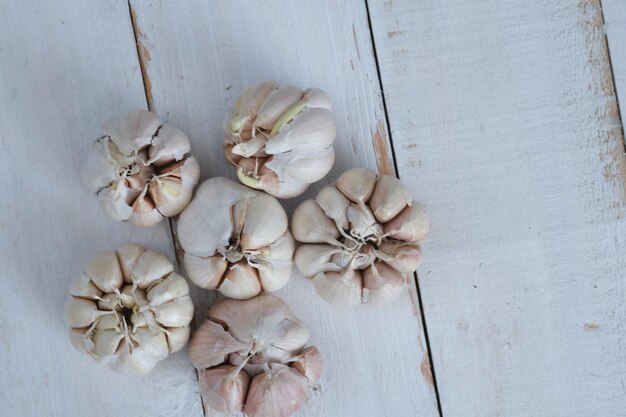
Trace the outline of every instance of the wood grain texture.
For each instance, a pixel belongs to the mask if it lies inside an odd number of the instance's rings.
[[[626,16],[626,2],[619,0],[602,0],[601,3],[604,20],[604,27],[607,39],[609,52],[611,60],[613,77],[614,82],[619,104],[622,123],[626,118]]]
[[[140,243],[174,257],[166,223],[145,231],[110,219],[81,183],[79,172],[91,143],[97,137],[102,122],[112,115],[138,108],[145,108],[145,99],[126,1],[86,2],[73,1],[39,2],[3,1],[0,31],[0,177],[0,265],[0,415],[8,417],[29,416],[80,416],[99,417],[122,416],[202,416],[202,408],[197,394],[195,374],[185,353],[178,353],[165,360],[147,377],[135,378],[119,375],[74,350],[68,339],[63,317],[63,306],[69,295],[69,285],[73,276],[79,273],[88,258],[101,250],[112,249],[129,242]]]
[[[393,169],[365,5],[361,2],[266,1],[262,2],[207,2],[187,1],[182,8],[172,2],[131,1],[141,36],[139,40],[146,51],[145,65],[151,89],[152,108],[168,121],[183,127],[191,135],[193,152],[201,161],[203,178],[219,175],[233,177],[234,172],[224,159],[221,127],[226,111],[244,87],[264,79],[272,79],[303,87],[318,86],[329,92],[333,98],[339,134],[336,144],[337,162],[326,182],[333,180],[345,169],[356,166],[367,166],[389,172]],[[365,417],[434,416],[438,414],[416,296],[415,288],[409,288],[398,302],[385,308],[338,309],[327,304],[316,295],[311,284],[300,276],[294,276],[286,288],[278,293],[311,328],[311,342],[319,347],[326,365],[318,393],[304,406],[297,416],[360,416]],[[208,305],[211,299],[206,291],[195,298]],[[324,184],[320,183],[310,189],[306,196],[311,196]],[[285,203],[290,211],[302,197]],[[196,316],[203,320],[207,308]]]
[[[412,193],[427,204],[433,217],[432,233],[424,246],[425,257],[419,276],[443,414],[447,417],[568,417],[623,416],[626,409],[626,305],[625,301],[626,247],[626,166],[622,133],[613,90],[599,3],[595,1],[438,1],[389,0],[369,2],[394,147],[401,179],[410,184]]]

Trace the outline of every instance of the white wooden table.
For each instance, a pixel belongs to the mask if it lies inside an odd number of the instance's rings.
[[[397,175],[408,184],[414,197],[428,206],[433,224],[417,279],[396,304],[383,308],[336,309],[322,302],[306,279],[296,275],[280,294],[312,329],[312,342],[322,350],[326,365],[320,389],[297,416],[362,417],[609,417],[626,415],[626,162],[622,121],[626,116],[626,71],[626,3],[622,0],[454,0],[252,1],[62,0],[48,1],[0,0],[0,391],[0,416],[108,417],[113,416],[203,416],[194,373],[185,352],[173,355],[148,376],[136,379],[117,375],[71,349],[61,314],[70,281],[91,254],[134,241],[175,256],[169,224],[144,230],[110,220],[80,183],[79,169],[102,122],[112,115],[146,107],[188,132],[204,178],[234,174],[222,156],[220,128],[225,111],[243,87],[266,78],[305,87],[318,86],[332,94],[338,123],[337,162],[326,184],[348,167],[366,166]],[[202,318],[213,296],[196,289],[197,318]],[[323,183],[310,188],[310,197]]]

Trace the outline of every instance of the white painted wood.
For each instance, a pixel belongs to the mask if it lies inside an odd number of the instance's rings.
[[[97,252],[131,242],[142,243],[173,257],[167,224],[146,230],[115,222],[103,213],[97,202],[81,184],[79,172],[92,140],[98,135],[101,123],[111,115],[137,108],[145,108],[145,99],[126,1],[91,2],[71,1],[41,2],[4,1],[0,18],[0,135],[2,145],[0,161],[0,310],[0,416],[79,416],[100,417],[123,416],[201,416],[202,408],[198,399],[194,372],[185,353],[176,354],[163,362],[147,377],[135,378],[119,375],[74,350],[67,338],[67,331],[63,319],[63,305],[68,297],[71,278],[81,270],[85,261]]]
[[[190,135],[194,152],[202,163],[202,177],[235,174],[222,155],[221,125],[226,111],[243,87],[263,79],[273,79],[300,86],[319,86],[332,94],[338,123],[337,162],[328,180],[334,179],[346,168],[362,165],[376,168],[377,160],[382,171],[391,171],[384,117],[364,2],[265,1],[261,2],[207,2],[197,0],[182,3],[149,1],[131,1],[135,13],[147,71],[152,107],[168,121],[183,127]],[[315,293],[312,285],[301,276],[294,276],[286,288],[278,293],[312,329],[311,342],[320,348],[326,364],[319,393],[299,412],[297,416],[388,417],[422,416],[427,417],[438,415],[415,289],[411,288],[397,303],[385,308],[337,309],[323,302]],[[303,198],[286,203],[291,209]],[[324,184],[318,184],[309,192],[309,196]],[[206,293],[199,297],[207,302],[211,298]],[[203,319],[206,309],[198,315]]]
[[[626,411],[626,298],[626,166],[623,141],[611,80],[598,1],[451,1],[369,1],[391,130],[401,178],[411,184],[411,191],[430,208],[433,220],[432,234],[424,246],[424,262],[418,274],[444,417],[595,417],[622,416]]]
[[[626,118],[626,3],[622,0],[602,0],[601,3],[603,13],[605,33],[606,33],[611,60],[613,77],[615,88],[619,102],[622,123]]]

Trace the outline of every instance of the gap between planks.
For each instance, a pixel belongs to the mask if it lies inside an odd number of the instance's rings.
[[[439,415],[443,417],[439,391],[434,367],[432,357],[432,353],[428,331],[428,327],[426,319],[420,287],[418,275],[416,271],[413,275],[414,279],[420,318],[424,333],[424,338],[426,345],[426,354],[421,363],[420,370],[425,379],[433,386]],[[386,173],[400,178],[396,155],[391,128],[387,105],[376,46],[376,41],[373,30],[368,0],[364,0],[367,17],[367,22],[372,44],[372,52],[374,59],[381,97],[387,130],[388,139],[391,150],[391,157],[387,156],[393,167],[393,172]],[[380,137],[381,123],[379,123],[376,133],[373,136],[373,142],[376,152],[379,169],[383,163],[379,161],[378,143],[382,141],[377,137]],[[416,303],[413,299],[413,294],[411,294],[412,303]]]
[[[148,50],[144,45],[142,39],[142,33],[137,21],[137,15],[130,1],[128,1],[129,16],[135,42],[137,54],[137,58],[139,65],[144,89],[146,105],[147,109],[151,111],[153,110],[152,86],[147,69],[147,62],[150,61],[150,54]],[[182,249],[179,243],[175,226],[175,221],[171,218],[167,218],[170,234],[170,240],[175,256],[175,260],[179,270],[182,268]],[[204,416],[208,416],[206,408],[202,397],[200,395],[200,402]],[[191,324],[192,331],[196,324],[196,317],[194,313]],[[198,369],[193,368],[196,375],[196,380],[199,381]]]
[[[602,29],[603,29],[606,52],[607,59],[608,63],[608,69],[610,76],[611,88],[615,97],[615,100],[617,108],[617,117],[621,128],[622,142],[625,147],[625,153],[626,151],[626,139],[624,133],[624,126],[622,116],[622,108],[620,104],[620,100],[616,85],[614,68],[611,55],[611,51],[610,42],[608,36],[606,32],[605,24],[606,22],[602,0],[597,0],[598,2],[599,13],[601,20]]]

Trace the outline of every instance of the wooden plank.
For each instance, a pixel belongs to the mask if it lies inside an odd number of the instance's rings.
[[[604,26],[608,44],[608,48],[612,67],[613,79],[618,99],[621,117],[622,123],[626,118],[626,17],[626,2],[619,0],[601,0],[604,22]]]
[[[327,181],[333,180],[345,169],[355,166],[379,167],[381,171],[392,171],[384,114],[364,3],[295,1],[237,2],[206,2],[198,0],[186,2],[184,8],[171,2],[131,1],[145,54],[145,65],[151,89],[152,107],[167,120],[182,126],[190,133],[193,150],[201,162],[203,178],[220,175],[233,177],[234,172],[223,157],[221,126],[226,111],[244,87],[263,79],[273,79],[299,86],[318,86],[329,92],[333,99],[338,124],[337,161]],[[397,303],[385,308],[337,309],[327,304],[316,295],[310,283],[300,276],[294,276],[286,288],[278,293],[312,329],[312,342],[321,349],[326,366],[318,394],[297,415],[372,416],[438,416],[437,408],[415,289],[411,288]],[[286,203],[292,210],[302,197]],[[323,185],[318,183],[306,196],[311,196]],[[202,297],[208,305],[210,298],[205,292]],[[201,320],[205,314],[205,309],[198,314]]]
[[[626,165],[623,142],[598,2],[518,1],[389,1],[369,3],[375,40],[400,177],[411,184],[412,193],[429,207],[433,220],[432,234],[424,246],[425,257],[419,276],[443,415],[447,417],[485,416],[530,417],[600,417],[624,415],[626,408],[626,335],[624,331],[626,255]]]
[[[112,249],[131,241],[141,243],[174,257],[167,224],[144,230],[116,222],[105,215],[95,199],[81,184],[80,169],[92,142],[98,134],[102,122],[112,115],[146,106],[127,2],[87,2],[73,1],[39,2],[4,1],[0,29],[0,132],[2,147],[0,154],[0,263],[2,267],[0,274],[0,410],[1,416],[126,416],[203,415],[197,395],[195,374],[185,353],[178,353],[161,363],[148,377],[136,378],[119,375],[76,351],[69,342],[63,318],[63,306],[69,295],[69,284],[74,275],[79,273],[88,258],[101,250]]]

